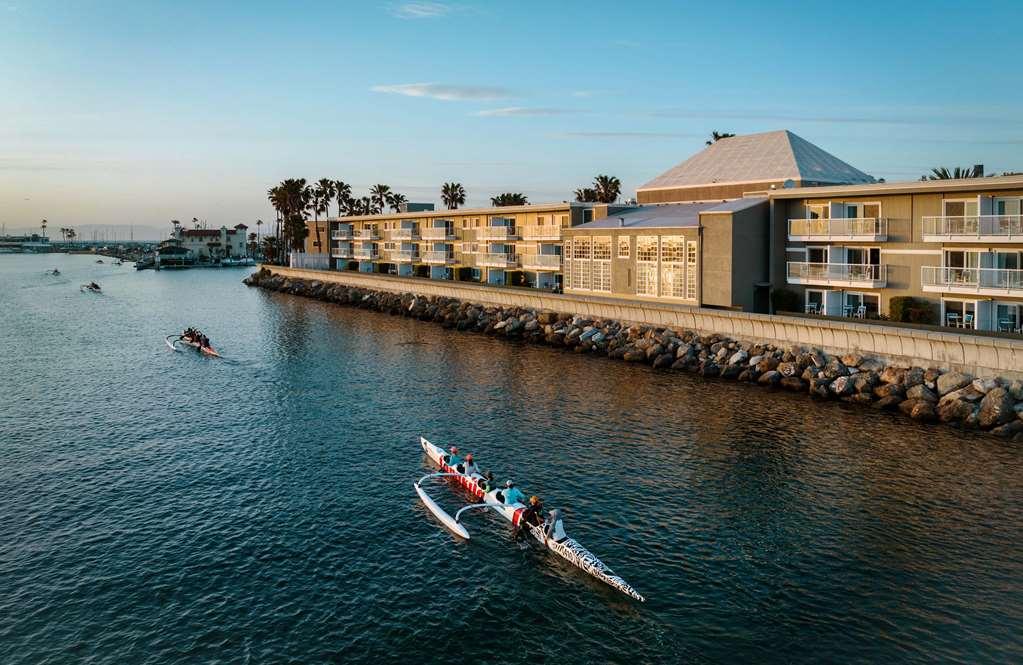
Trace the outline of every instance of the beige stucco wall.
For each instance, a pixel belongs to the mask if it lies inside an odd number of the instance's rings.
[[[658,302],[645,302],[604,297],[556,294],[524,289],[509,289],[439,280],[399,278],[375,274],[303,270],[264,266],[275,273],[284,276],[327,282],[380,291],[449,297],[487,305],[518,306],[697,331],[701,333],[717,333],[741,340],[812,346],[830,353],[858,352],[892,361],[966,371],[978,376],[997,376],[1023,379],[1023,340],[926,331],[837,320],[822,320],[717,310]]]

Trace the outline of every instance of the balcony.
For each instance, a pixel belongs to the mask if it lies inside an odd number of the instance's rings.
[[[478,239],[485,240],[515,240],[517,236],[515,227],[507,226],[490,226],[477,229]]]
[[[788,240],[793,241],[887,241],[887,220],[882,218],[845,218],[843,219],[788,219]]]
[[[392,261],[396,263],[411,263],[419,260],[419,256],[418,252],[411,250],[397,250],[389,253],[389,256]]]
[[[421,229],[420,236],[422,240],[434,240],[438,241],[449,240],[454,240],[456,236],[453,228],[445,227],[426,227]]]
[[[336,230],[331,233],[331,240],[351,240],[353,237],[353,233],[351,229],[345,230]]]
[[[379,259],[379,253],[376,249],[362,248],[354,250],[354,258],[361,260],[375,260]]]
[[[330,255],[334,258],[343,259],[351,259],[353,256],[353,251],[349,248],[333,248]]]
[[[380,239],[379,232],[375,229],[363,229],[356,231],[355,238],[361,240],[376,240]]]
[[[949,241],[972,242],[1023,243],[1023,215],[975,215],[971,216],[926,216],[922,218],[923,224],[922,234],[924,242],[942,242]]]
[[[535,226],[531,227],[527,226],[522,228],[522,236],[523,240],[538,241],[556,241],[561,239],[561,226],[551,225],[549,226]]]
[[[547,271],[561,271],[561,256],[553,254],[525,254],[520,257],[523,268],[528,270]]]
[[[390,236],[392,240],[403,240],[410,241],[418,238],[418,234],[415,228],[399,228],[391,231]]]
[[[934,266],[924,266],[921,270],[921,283],[923,291],[959,294],[1023,297],[1023,270],[1017,269],[944,267]]]
[[[434,265],[440,265],[453,264],[455,261],[453,255],[445,251],[427,251],[422,254],[422,259],[423,263]]]
[[[515,255],[502,253],[482,253],[477,256],[476,264],[480,266],[487,267],[508,269],[517,267],[517,261]]]
[[[817,285],[843,287],[882,288],[886,286],[887,265],[791,262],[787,262],[787,284]]]

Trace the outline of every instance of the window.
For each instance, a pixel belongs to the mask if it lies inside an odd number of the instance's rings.
[[[697,300],[697,243],[694,241],[689,241],[687,245],[686,264],[687,268],[686,291],[686,298],[692,300]]]
[[[639,295],[658,296],[658,269],[657,265],[658,241],[657,236],[638,236],[636,255],[637,259],[636,292]]]
[[[674,237],[666,236],[661,238],[660,249],[660,273],[661,295],[665,297],[682,298],[686,297],[685,288],[685,243],[684,238],[679,236]]]
[[[1001,332],[1016,332],[1020,327],[1020,307],[1018,303],[997,303],[995,307],[995,325],[997,330]]]
[[[542,215],[538,216],[537,223],[538,226],[544,226],[546,222],[546,217]]]
[[[597,237],[593,239],[593,261],[591,270],[592,282],[591,287],[593,291],[607,292],[611,292],[611,280],[610,276],[611,264],[611,237]]]
[[[618,240],[618,253],[617,255],[619,259],[626,259],[630,258],[631,250],[631,242],[629,236],[621,236]]]
[[[583,210],[583,223],[587,223],[593,221],[593,210],[588,208]]]
[[[976,327],[976,302],[972,301],[944,300],[942,301],[943,317],[942,324],[949,327],[962,328],[972,328]]]
[[[865,316],[869,318],[877,318],[880,308],[880,298],[878,294],[847,292],[845,295],[845,315],[857,316],[860,306],[864,307]]]
[[[560,218],[560,224],[563,226],[567,225],[568,221],[568,216],[566,215],[561,215]]]

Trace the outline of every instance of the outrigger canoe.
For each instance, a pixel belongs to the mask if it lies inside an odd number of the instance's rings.
[[[90,284],[82,284],[79,289],[83,292],[98,293],[102,293],[101,288],[97,286],[95,287]]]
[[[177,344],[182,344],[190,347],[208,356],[219,358],[222,357],[211,347],[204,347],[197,343],[187,339],[179,335],[170,335],[165,338],[166,345],[173,350],[178,351]]]
[[[506,504],[498,498],[499,488],[485,493],[482,485],[484,479],[480,474],[465,475],[446,463],[447,455],[443,449],[420,437],[420,444],[424,451],[440,469],[440,473],[430,474],[413,483],[417,493],[427,508],[451,531],[462,538],[470,539],[470,535],[460,521],[461,514],[467,510],[490,508],[513,524],[518,525],[525,506],[520,503]],[[572,538],[556,532],[549,537],[544,527],[526,523],[527,532],[531,537],[562,558],[605,583],[639,601],[645,601],[644,597],[594,555]],[[453,517],[441,508],[422,488],[422,483],[429,478],[450,478],[482,502],[464,507]]]

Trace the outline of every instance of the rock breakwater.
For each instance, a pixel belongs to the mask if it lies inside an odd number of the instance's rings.
[[[725,336],[603,319],[592,319],[566,313],[518,307],[486,306],[451,298],[392,293],[339,284],[278,276],[264,268],[243,280],[247,285],[436,323],[445,327],[567,349],[577,353],[600,354],[612,359],[649,365],[656,369],[680,371],[807,394],[816,399],[833,399],[885,411],[897,411],[913,419],[987,431],[1002,438],[1023,441],[1023,380],[976,379],[965,373],[886,362],[851,351],[842,355],[826,354],[818,349],[734,340]]]

